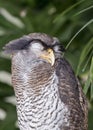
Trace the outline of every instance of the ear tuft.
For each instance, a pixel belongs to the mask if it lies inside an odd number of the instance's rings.
[[[30,42],[31,42],[31,38],[28,36],[24,36],[20,38],[15,40],[10,41],[9,43],[4,46],[6,47],[3,47],[5,53],[9,53],[9,54],[18,52],[20,50],[26,49]]]

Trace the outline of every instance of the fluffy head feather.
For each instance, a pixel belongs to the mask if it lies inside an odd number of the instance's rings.
[[[54,48],[55,48],[56,52],[58,47],[56,46],[60,46],[60,50],[63,51],[64,51],[64,49],[62,45],[60,44],[58,39],[54,37],[53,38],[46,34],[42,33],[32,33],[28,35],[26,35],[18,39],[14,40],[13,40],[7,44],[6,45],[4,48],[4,51],[7,53],[11,53],[9,54],[14,53],[15,53],[19,51],[20,50],[26,50],[29,46],[31,42],[35,40],[36,41],[38,41],[42,43],[44,47],[45,45],[46,49],[47,47]]]

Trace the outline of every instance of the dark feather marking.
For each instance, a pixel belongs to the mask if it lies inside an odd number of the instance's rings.
[[[57,69],[56,73],[59,77],[59,81],[60,85],[59,90],[60,97],[62,101],[63,102],[68,105],[70,112],[70,126],[69,130],[87,130],[87,106],[86,99],[84,95],[81,87],[78,83],[74,73],[69,63],[63,58],[59,59],[57,59],[56,64],[56,71]]]
[[[27,36],[22,36],[24,37],[14,40],[13,40],[7,44],[5,44],[7,45],[3,48],[5,53],[11,53],[9,54],[19,51],[17,50],[21,50],[26,49],[31,41],[31,38]]]
[[[60,50],[58,51],[65,52],[66,51],[64,47],[61,43],[57,42],[53,45],[52,46],[52,47],[59,46],[60,48]]]

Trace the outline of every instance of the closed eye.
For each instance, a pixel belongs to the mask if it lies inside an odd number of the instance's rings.
[[[60,52],[58,51],[63,52],[65,51],[65,50],[62,44],[57,44],[56,46],[56,43],[53,47],[53,48],[55,52]]]
[[[45,48],[43,46],[40,42],[34,41],[31,43],[31,49],[34,50],[43,50]]]

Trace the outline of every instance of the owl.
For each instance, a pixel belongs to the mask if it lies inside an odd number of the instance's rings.
[[[52,37],[46,34],[42,33],[31,33],[20,38],[12,41],[7,44],[4,48],[6,52],[11,54],[12,56],[12,82],[15,94],[16,100],[16,106],[18,118],[18,122],[20,130],[87,130],[88,123],[87,122],[87,117],[88,113],[87,106],[87,101],[84,95],[81,87],[70,65],[67,61],[62,55],[64,49],[62,45],[56,37]]]

